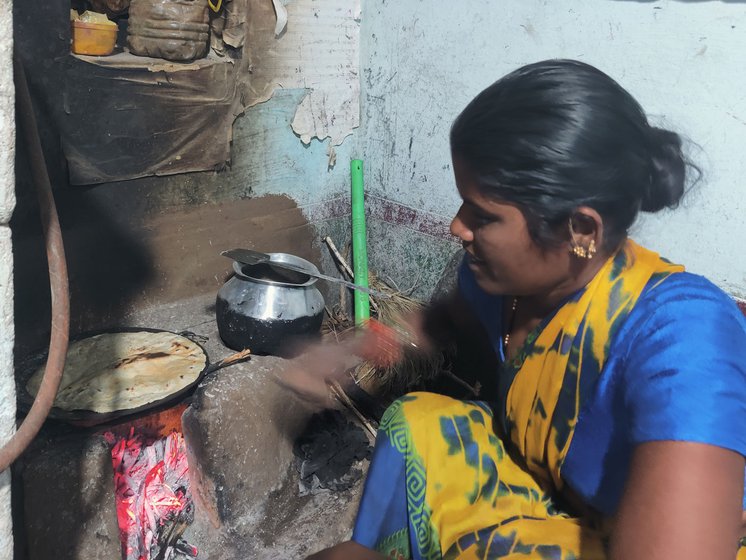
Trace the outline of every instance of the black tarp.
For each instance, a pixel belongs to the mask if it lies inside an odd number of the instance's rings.
[[[152,175],[162,175],[222,168],[229,161],[232,124],[236,114],[241,111],[236,102],[236,75],[238,64],[225,59],[217,60],[204,59],[190,64],[169,63],[155,59],[146,59],[123,53],[112,57],[70,57],[66,62],[67,68],[63,100],[64,110],[59,122],[63,150],[68,163],[71,184],[86,184],[107,182]]]
[[[119,47],[110,57],[91,57],[77,56],[70,53],[69,1],[54,0],[50,2],[19,2],[14,4],[14,20],[16,50],[25,66],[39,116],[42,137],[60,144],[67,163],[70,185],[82,185],[124,180],[147,176],[219,169],[229,163],[233,120],[245,110],[243,89],[248,81],[248,60],[229,56],[219,57],[212,52],[207,58],[188,63],[177,63],[131,55]],[[119,21],[120,33],[118,45],[126,44],[126,18]],[[232,0],[231,7],[248,7],[248,0]]]

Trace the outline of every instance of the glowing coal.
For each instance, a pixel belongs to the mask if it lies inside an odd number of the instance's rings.
[[[198,550],[180,539],[184,530],[193,520],[193,503],[189,489],[188,466],[184,439],[179,431],[172,431],[167,437],[146,439],[132,427],[125,438],[110,432],[104,434],[112,449],[117,512],[124,560],[166,560],[184,556],[195,557]]]

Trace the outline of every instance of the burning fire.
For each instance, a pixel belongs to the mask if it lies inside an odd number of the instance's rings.
[[[112,449],[117,513],[124,560],[165,560],[174,559],[181,555],[197,557],[197,549],[180,539],[183,532],[193,519],[193,502],[189,491],[188,468],[184,439],[180,432],[173,431],[165,437],[148,441],[132,427],[126,437],[120,437],[111,432],[104,434]]]

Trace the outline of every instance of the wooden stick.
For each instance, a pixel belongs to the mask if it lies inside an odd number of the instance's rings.
[[[443,373],[448,377],[459,384],[463,387],[470,391],[474,396],[479,396],[479,391],[460,378],[450,371],[444,368]]]
[[[237,362],[247,357],[251,354],[251,350],[247,348],[231,355],[218,362],[221,366],[221,367],[229,365]]]
[[[346,261],[338,250],[336,246],[330,236],[324,237],[324,241],[328,246],[330,250],[336,258],[338,262],[343,269],[348,275],[350,279],[354,281],[354,273]]]
[[[347,274],[350,279],[354,281],[354,272],[338,250],[331,237],[327,236],[323,239],[327,245],[339,264]],[[369,301],[371,306],[376,313],[380,312],[378,306],[373,297],[369,295]]]
[[[212,364],[205,370],[205,374],[210,373],[236,363],[249,357],[251,353],[251,349],[246,349],[233,354],[217,362]]]
[[[372,366],[370,366],[368,372],[364,375],[358,379],[353,376],[353,379],[355,379],[355,383],[359,385],[361,383],[371,376],[375,373],[376,373],[376,368]]]
[[[337,399],[351,410],[371,435],[375,438],[377,434],[377,432],[361,412],[356,408],[354,404],[338,382],[334,381],[330,386],[331,391]]]

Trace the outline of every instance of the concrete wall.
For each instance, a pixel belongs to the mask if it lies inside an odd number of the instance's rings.
[[[12,67],[12,2],[4,2],[0,7],[0,404],[0,447],[10,438],[15,430],[15,386],[13,378],[13,349],[14,335],[13,312],[13,261],[10,229],[8,225],[15,204],[14,183],[15,128],[14,115],[14,89]],[[0,473],[0,560],[10,560],[13,556],[13,548],[10,495],[10,469]]]
[[[447,1],[416,1],[368,0],[363,3],[361,38],[362,104],[361,154],[379,170],[367,186],[377,196],[448,220],[460,204],[452,179],[447,136],[451,121],[475,94],[504,74],[523,64],[549,58],[576,58],[597,66],[619,81],[641,102],[656,123],[667,125],[694,140],[702,149],[692,148],[692,154],[705,173],[704,180],[678,211],[645,217],[633,231],[634,238],[694,271],[705,275],[735,295],[746,296],[746,261],[739,250],[746,240],[746,186],[746,162],[741,153],[746,141],[746,77],[746,3],[741,1],[507,0],[488,2],[475,0]]]

